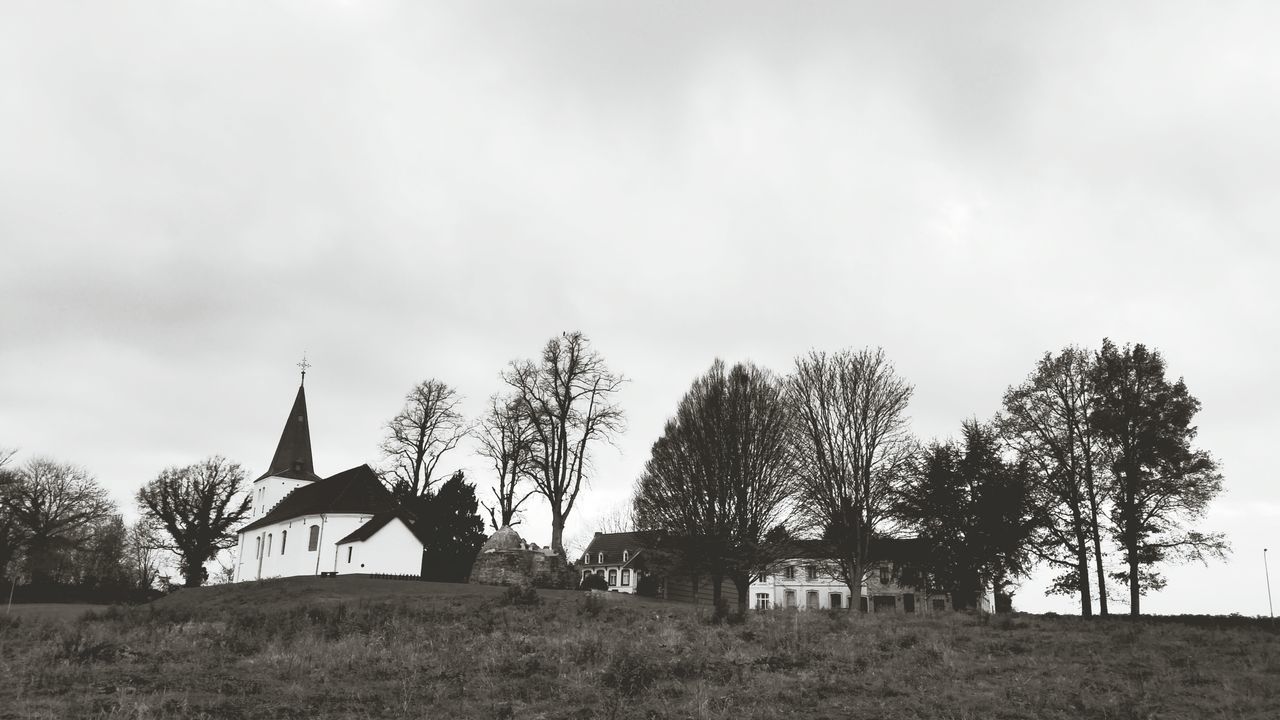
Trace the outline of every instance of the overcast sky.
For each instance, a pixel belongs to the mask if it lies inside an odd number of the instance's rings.
[[[567,535],[585,537],[597,517],[622,504],[675,403],[713,359],[750,360],[783,373],[801,351],[881,345],[916,390],[910,412],[920,437],[949,437],[966,417],[988,418],[1044,351],[1111,338],[1156,346],[1203,404],[1198,441],[1221,461],[1227,490],[1204,525],[1228,532],[1235,551],[1229,563],[1169,570],[1170,586],[1143,603],[1149,612],[1267,612],[1261,548],[1280,548],[1280,495],[1274,460],[1280,413],[1275,379],[1280,168],[1280,7],[1273,2],[1019,3],[466,2],[179,1],[67,3],[5,2],[0,31],[0,445],[87,466],[132,514],[135,489],[164,468],[221,452],[259,474],[269,461],[297,385],[297,363],[305,349],[315,466],[322,476],[378,459],[379,430],[414,383],[432,376],[456,386],[477,415],[507,361],[532,356],[555,334],[578,328],[629,382],[621,398],[630,427],[614,449],[602,449]],[[1019,608],[1072,612],[1071,598],[1043,598],[1040,578],[1018,592]],[[519,529],[532,541],[549,542],[549,516],[539,507]],[[445,461],[487,486],[486,465],[462,451]]]

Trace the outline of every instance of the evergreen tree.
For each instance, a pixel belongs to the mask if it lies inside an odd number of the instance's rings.
[[[1159,589],[1165,583],[1154,566],[1167,559],[1203,559],[1223,556],[1228,546],[1220,533],[1203,533],[1192,528],[1192,524],[1204,515],[1209,502],[1222,490],[1222,478],[1213,459],[1205,452],[1191,447],[1197,431],[1191,423],[1201,404],[1190,394],[1181,378],[1172,383],[1166,376],[1165,362],[1159,353],[1139,344],[1120,348],[1106,339],[1094,365],[1094,378],[1099,396],[1095,424],[1111,449],[1111,532],[1124,556],[1125,569],[1113,575],[1130,587],[1130,615],[1140,615],[1140,596],[1149,589]]]
[[[405,504],[412,515],[419,533],[425,539],[422,574],[425,579],[448,582],[465,582],[477,553],[485,541],[484,524],[480,515],[475,486],[467,482],[462,471],[456,471],[448,480],[438,486],[435,492],[429,491]]]

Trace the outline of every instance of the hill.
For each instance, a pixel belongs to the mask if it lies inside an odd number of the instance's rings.
[[[565,591],[515,592],[500,588],[340,577],[278,580],[180,591],[150,605],[95,613],[74,621],[0,619],[0,718],[762,718],[785,717],[1000,718],[1127,718],[1280,717],[1280,634],[1273,622],[1238,619],[1218,624],[952,614],[913,616],[781,611],[752,614],[739,624],[713,624],[706,609],[613,595],[607,601]]]

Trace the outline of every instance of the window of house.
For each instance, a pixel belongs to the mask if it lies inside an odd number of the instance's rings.
[[[281,556],[285,553],[286,544],[287,540],[287,530],[282,530]]]
[[[888,563],[880,565],[879,570],[879,577],[881,585],[888,585],[891,581],[891,567]]]
[[[843,608],[842,597],[841,593],[830,593],[829,600],[831,609],[839,609]]]
[[[584,581],[592,574],[590,570],[585,570],[583,573],[582,580]]]
[[[625,550],[624,550],[622,554],[622,562],[626,563],[629,559],[629,552]]]
[[[915,596],[911,593],[904,593],[902,597],[903,599],[903,613],[915,613]]]
[[[599,552],[597,556],[597,564],[603,564],[604,562],[604,554],[603,552]]]
[[[784,568],[784,578],[789,579],[795,579],[795,566],[788,566]]]
[[[621,576],[621,585],[625,587],[630,585],[630,579],[631,571],[628,569],[623,569]]]
[[[816,580],[818,575],[817,571],[817,567],[813,565],[808,565],[805,567],[806,579],[809,580]]]
[[[897,606],[896,597],[891,595],[878,595],[873,597],[873,605],[874,611],[878,613],[883,612],[896,612]]]
[[[597,569],[595,572],[596,575],[603,577],[605,573],[606,572],[602,569]]]
[[[797,606],[796,594],[794,590],[787,590],[785,593],[785,608],[796,608]]]
[[[268,557],[271,556],[273,540],[273,534],[268,534],[266,542],[266,554]]]
[[[767,610],[769,607],[769,595],[766,593],[757,593],[756,596],[755,609],[760,610]]]
[[[946,610],[946,599],[932,599],[931,604],[932,610],[942,612]]]
[[[348,564],[350,564],[352,560],[353,546],[348,546],[348,555],[347,560]]]
[[[757,576],[756,581],[759,582],[767,582],[769,576],[767,572],[762,572]]]
[[[617,585],[617,569],[609,569],[608,574],[608,586],[613,587]]]
[[[319,531],[319,525],[311,525],[309,533],[308,551],[316,551],[318,547]]]
[[[808,591],[806,594],[806,608],[815,610],[819,608],[819,593],[816,591]]]

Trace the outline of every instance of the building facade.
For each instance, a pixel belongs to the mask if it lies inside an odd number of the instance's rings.
[[[580,582],[592,574],[604,577],[610,591],[625,593],[635,593],[642,574],[637,559],[652,541],[650,534],[641,532],[615,533],[596,532],[579,564]]]

